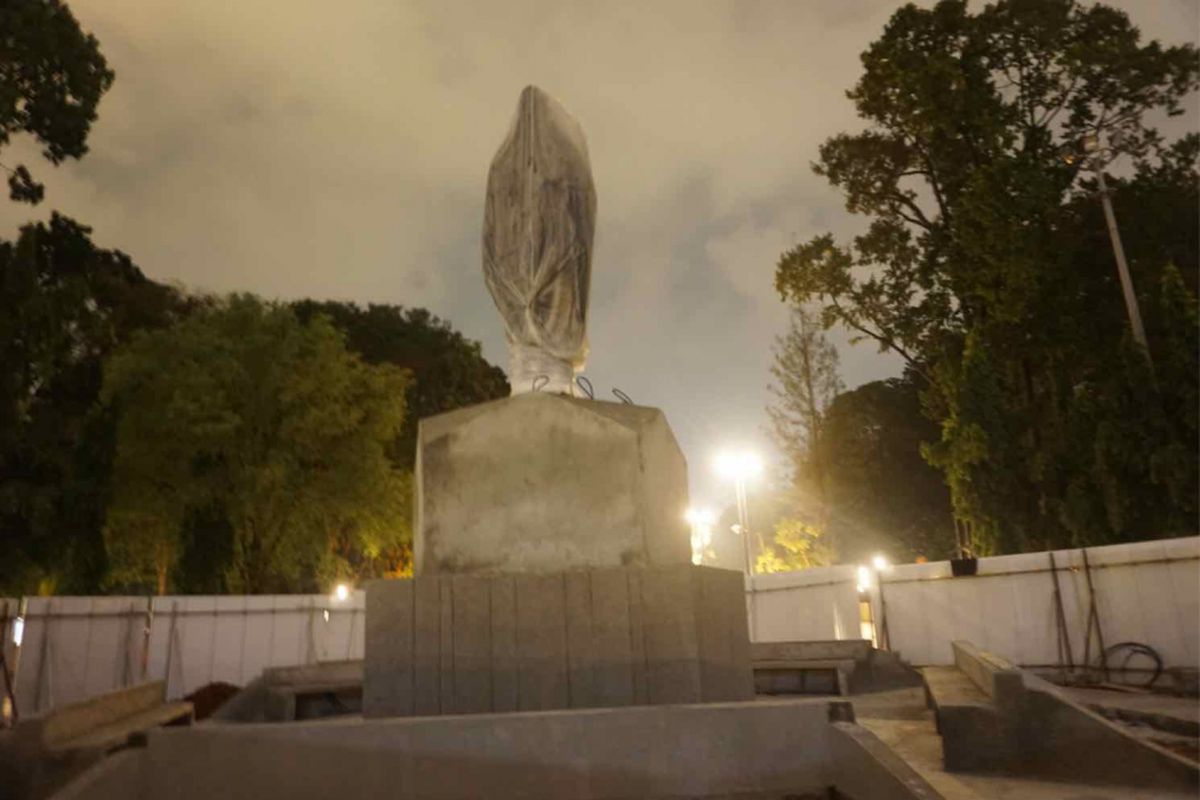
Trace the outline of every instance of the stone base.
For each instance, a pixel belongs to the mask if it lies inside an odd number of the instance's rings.
[[[420,420],[417,447],[414,541],[414,569],[416,576],[518,572],[554,573],[566,570],[691,564],[689,532],[684,516],[688,504],[686,464],[662,412],[654,408],[579,399],[539,391],[469,407]]]
[[[449,714],[747,700],[754,698],[742,573],[684,564],[668,567],[602,569],[542,575],[523,574],[431,576],[374,582],[367,585],[363,713],[367,717]]]

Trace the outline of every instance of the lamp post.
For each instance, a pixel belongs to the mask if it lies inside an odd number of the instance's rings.
[[[742,537],[745,575],[752,575],[753,571],[750,556],[749,537],[751,533],[746,488],[746,483],[762,473],[762,463],[760,458],[751,451],[726,451],[719,454],[715,461],[716,470],[721,477],[734,482],[738,517],[738,522],[734,532]]]
[[[749,579],[753,573],[750,555],[750,527],[746,489],[746,482],[762,473],[762,463],[760,457],[749,451],[726,451],[719,454],[714,463],[716,470],[721,477],[734,481],[737,501],[738,523],[732,528],[742,538],[745,574],[751,591],[750,601],[747,607],[748,626],[751,640],[755,640],[755,622],[753,586]]]
[[[1133,337],[1144,353],[1153,370],[1153,365],[1138,303],[1134,290],[1104,173],[1104,167],[1117,156],[1112,147],[1102,146],[1098,135],[1092,134],[1085,137],[1082,142],[1083,149],[1087,155],[1084,162],[1096,175],[1101,201],[1118,271]],[[1120,139],[1114,134],[1112,144],[1119,145]]]

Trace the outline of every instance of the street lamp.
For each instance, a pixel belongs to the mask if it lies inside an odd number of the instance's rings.
[[[691,527],[691,538],[692,564],[701,565],[705,552],[712,543],[712,529],[716,519],[715,515],[710,509],[696,508],[689,508],[685,514],[685,519]]]
[[[746,575],[752,575],[749,540],[750,528],[746,490],[746,482],[757,477],[764,471],[761,459],[755,454],[746,450],[725,451],[718,454],[714,463],[717,472],[721,477],[734,482],[737,501],[738,523],[733,530],[742,537]]]
[[[1098,134],[1090,134],[1084,137],[1081,143],[1084,154],[1083,164],[1092,169],[1097,179],[1102,205],[1118,271],[1133,336],[1153,368],[1151,357],[1139,307],[1128,268],[1124,250],[1103,169],[1119,155],[1114,148],[1119,147],[1121,139],[1119,133],[1109,138],[1110,146],[1102,145]],[[1073,163],[1075,155],[1070,153],[1065,156],[1066,163]]]

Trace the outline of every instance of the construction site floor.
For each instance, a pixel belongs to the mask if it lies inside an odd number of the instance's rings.
[[[936,730],[932,712],[926,708],[924,690],[916,688],[847,697],[854,705],[858,723],[872,732],[904,760],[947,800],[1177,800],[1195,800],[1193,793],[1166,793],[1159,789],[1145,790],[1122,786],[1051,782],[999,775],[949,773],[942,768],[942,741]]]

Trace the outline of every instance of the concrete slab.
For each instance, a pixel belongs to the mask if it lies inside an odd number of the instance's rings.
[[[966,642],[954,642],[956,668],[928,668],[924,670],[928,697],[936,713],[937,729],[943,739],[944,765],[951,770],[990,770],[1068,781],[1084,775],[1097,782],[1136,787],[1156,787],[1165,791],[1194,790],[1200,786],[1200,768],[1194,760],[1150,740],[1137,737],[1074,700],[1066,691]]]
[[[1149,787],[1132,787],[1128,785],[1105,785],[1094,779],[1089,780],[1085,771],[1065,780],[1039,780],[1031,777],[999,774],[949,772],[944,767],[942,759],[942,739],[935,730],[932,711],[925,707],[922,693],[911,688],[852,698],[859,724],[875,733],[887,746],[949,800],[972,800],[987,798],[1006,800],[1114,800],[1126,798],[1141,800],[1156,798],[1175,800],[1195,796],[1192,792]]]
[[[187,735],[152,733],[144,750],[132,751],[115,764],[85,776],[61,796],[82,800],[219,797],[233,799],[286,796],[292,800],[331,797],[523,798],[550,797],[577,800],[624,798],[814,798],[830,796],[829,787],[853,786],[845,795],[860,800],[935,800],[940,796],[910,768],[890,755],[868,730],[844,723],[831,723],[829,704],[818,701],[779,701],[534,712],[378,720],[347,720],[286,725],[212,726],[192,729]]]

